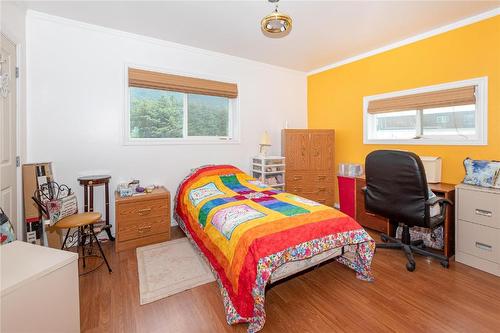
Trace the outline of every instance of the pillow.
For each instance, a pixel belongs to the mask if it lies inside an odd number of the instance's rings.
[[[9,219],[2,209],[0,207],[0,245],[3,245],[13,241],[17,239],[16,238],[12,225],[9,220]]]
[[[430,217],[433,217],[439,215],[441,212],[441,207],[439,203],[436,203],[430,207]],[[428,194],[429,199],[436,197],[436,194],[434,193],[429,189],[428,188],[429,196]]]
[[[75,194],[71,194],[66,197],[59,199],[48,201],[46,204],[49,220],[50,218],[50,225],[52,226],[62,219],[77,213],[78,212],[77,203],[77,199]]]
[[[500,188],[500,181],[499,177],[500,169],[500,161],[478,160],[474,160],[467,157],[464,161],[464,165],[466,173],[463,183],[467,184],[480,186],[485,187],[496,187]]]

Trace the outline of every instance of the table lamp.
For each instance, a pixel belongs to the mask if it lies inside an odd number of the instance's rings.
[[[267,156],[268,150],[271,145],[271,141],[269,135],[267,131],[264,131],[264,132],[261,138],[259,146],[260,146],[260,155],[264,157]]]

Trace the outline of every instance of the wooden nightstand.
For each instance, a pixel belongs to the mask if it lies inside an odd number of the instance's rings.
[[[170,193],[165,187],[160,187],[155,189],[152,193],[137,196],[127,197],[120,197],[118,193],[115,193],[115,221],[117,230],[116,237],[115,251],[117,252],[150,244],[166,241],[170,239]]]

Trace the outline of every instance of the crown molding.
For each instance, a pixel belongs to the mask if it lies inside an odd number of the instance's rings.
[[[258,61],[246,58],[209,50],[187,45],[156,38],[115,29],[93,24],[58,16],[48,14],[30,9],[27,9],[27,18],[34,18],[56,23],[93,31],[105,33],[124,38],[128,38],[138,40],[138,41],[176,49],[212,57],[225,58],[229,60],[249,63],[275,69],[303,75],[305,76],[307,72],[279,66]]]
[[[431,37],[453,30],[499,15],[500,15],[500,7],[475,15],[429,31],[404,39],[364,53],[359,54],[319,68],[307,72],[307,76],[316,74],[335,68],[369,57],[419,41]]]

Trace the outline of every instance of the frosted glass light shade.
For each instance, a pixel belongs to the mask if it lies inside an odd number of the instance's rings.
[[[267,131],[265,131],[262,135],[260,143],[260,145],[265,145],[270,146],[271,144],[270,136],[269,135]]]

